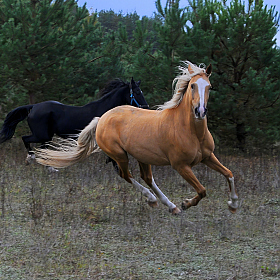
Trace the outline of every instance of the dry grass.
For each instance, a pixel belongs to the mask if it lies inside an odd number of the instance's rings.
[[[1,145],[0,172],[1,217],[0,222],[0,279],[132,279],[280,279],[280,157],[244,157],[217,155],[223,164],[230,168],[234,174],[242,207],[234,216],[227,209],[228,189],[225,179],[201,164],[194,169],[197,176],[207,189],[208,196],[196,206],[176,217],[170,215],[167,208],[160,204],[156,209],[149,208],[141,194],[117,176],[110,165],[105,165],[105,156],[101,154],[95,156],[84,162],[60,171],[56,174],[49,174],[45,168],[36,164],[28,166],[24,166],[25,152],[20,140],[14,139],[8,143]],[[154,167],[154,176],[156,181],[166,195],[179,206],[184,198],[191,197],[195,194],[192,188],[169,167]],[[140,182],[137,163],[133,161],[130,168]]]

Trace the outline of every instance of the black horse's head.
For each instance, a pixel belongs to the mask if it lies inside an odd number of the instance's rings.
[[[149,106],[146,101],[141,90],[139,86],[140,86],[141,80],[140,80],[137,82],[134,81],[133,76],[129,85],[130,90],[129,97],[129,104],[136,107],[143,108],[149,108]]]

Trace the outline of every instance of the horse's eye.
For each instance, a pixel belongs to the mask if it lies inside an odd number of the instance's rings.
[[[191,84],[191,89],[194,89],[194,84]]]

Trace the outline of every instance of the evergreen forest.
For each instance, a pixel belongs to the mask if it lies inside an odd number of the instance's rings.
[[[251,0],[246,4],[240,0],[232,0],[228,3],[217,0],[189,0],[188,6],[182,7],[180,0],[167,1],[166,6],[157,0],[153,17],[141,17],[135,12],[130,14],[116,13],[111,10],[91,14],[86,6],[79,7],[75,0],[0,0],[0,126],[9,111],[21,105],[32,104],[48,100],[54,100],[71,105],[83,105],[100,97],[98,93],[111,79],[119,78],[128,82],[133,76],[135,80],[141,80],[141,88],[147,101],[152,109],[170,99],[172,95],[172,81],[176,76],[178,67],[182,61],[188,60],[198,65],[211,63],[213,67],[211,79],[212,87],[208,107],[208,126],[214,137],[217,146],[237,148],[244,151],[261,148],[270,150],[280,142],[280,49],[276,42],[275,36],[279,28],[279,15],[274,6],[268,7],[260,0]]]

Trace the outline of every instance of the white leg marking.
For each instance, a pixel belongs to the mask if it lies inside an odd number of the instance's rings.
[[[55,167],[49,166],[46,167],[49,172],[52,173],[59,172],[59,170],[54,168]]]
[[[169,207],[170,210],[174,209],[175,207],[176,209],[176,205],[171,202],[162,192],[158,187],[155,182],[153,177],[152,179],[152,188],[155,193],[163,204]]]
[[[229,179],[231,189],[230,198],[232,200],[228,201],[228,205],[233,208],[236,209],[238,208],[238,196],[236,195],[234,183],[234,177],[230,178]]]
[[[150,190],[146,188],[136,181],[135,179],[131,178],[130,179],[133,185],[134,186],[145,196],[146,196],[149,202],[156,202],[157,200],[155,196],[149,191]]]
[[[27,154],[26,160],[25,161],[27,165],[32,163],[35,159],[35,154],[31,153],[33,154]]]

